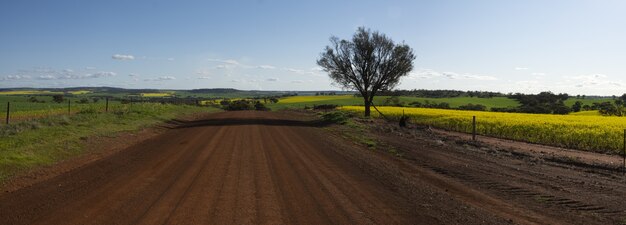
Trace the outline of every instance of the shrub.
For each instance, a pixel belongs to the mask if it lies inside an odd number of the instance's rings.
[[[347,123],[347,122],[351,116],[352,115],[347,112],[341,111],[331,111],[333,112],[323,113],[322,116],[322,120],[327,122],[339,124],[343,124]]]
[[[53,101],[57,103],[62,103],[64,100],[64,96],[62,95],[53,95],[52,98],[53,96]]]
[[[398,96],[391,96],[393,97],[386,98],[383,104],[385,106],[397,106],[401,107],[404,106],[404,102],[401,102]]]
[[[224,106],[224,109],[230,111],[248,110],[252,110],[255,109],[255,105],[251,102],[246,100],[235,100],[237,101],[228,102],[230,103],[226,106]]]
[[[89,103],[89,100],[87,98],[83,98],[78,101],[75,101],[80,104],[85,104]]]
[[[483,105],[479,104],[474,104],[470,103],[466,105],[459,106],[458,109],[465,110],[482,111],[486,111],[487,109],[487,107]]]
[[[334,109],[338,107],[338,105],[330,104],[323,104],[321,105],[314,105],[313,108],[315,110],[330,110]]]
[[[259,101],[257,101],[254,106],[255,108],[255,110],[262,111],[268,111],[271,110],[264,105],[264,104]]]

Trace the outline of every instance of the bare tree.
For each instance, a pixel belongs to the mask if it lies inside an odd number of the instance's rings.
[[[370,107],[374,98],[378,92],[392,89],[399,84],[400,78],[408,74],[413,68],[413,61],[415,57],[411,48],[405,44],[396,44],[387,36],[376,31],[360,27],[353,36],[351,41],[347,40],[341,40],[333,35],[330,39],[331,45],[326,47],[317,63],[320,66],[328,73],[335,85],[351,90],[356,90],[360,93],[364,100],[365,110],[365,116],[370,116]]]

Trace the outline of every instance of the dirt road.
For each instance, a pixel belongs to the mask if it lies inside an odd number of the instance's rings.
[[[570,219],[559,218],[554,212],[548,213],[507,200],[448,175],[456,173],[424,164],[442,155],[437,153],[416,162],[401,159],[357,145],[330,133],[319,123],[283,113],[259,112],[225,112],[211,115],[202,120],[178,122],[177,127],[120,152],[57,176],[14,191],[0,194],[0,224],[505,224],[509,223],[532,224],[548,224],[571,223]],[[404,142],[398,145],[419,145],[414,143]],[[460,159],[464,163],[473,163],[470,159]],[[462,166],[454,163],[450,168]]]
[[[411,203],[360,171],[348,162],[332,152],[323,138],[314,133],[320,130],[306,122],[276,118],[277,114],[249,112],[228,112],[214,115],[205,120],[184,123],[179,127],[112,156],[46,181],[0,196],[0,224],[371,224],[410,224],[419,221],[427,222],[432,219],[415,214]]]

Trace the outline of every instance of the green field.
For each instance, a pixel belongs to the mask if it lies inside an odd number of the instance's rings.
[[[359,97],[355,97],[351,95],[339,95],[335,96],[296,96],[283,98],[276,104],[270,104],[269,107],[276,110],[291,108],[304,108],[305,106],[309,106],[327,104],[333,104],[342,106],[353,105],[363,105],[363,99]],[[496,107],[514,107],[518,105],[516,101],[505,97],[483,98],[460,97],[454,98],[426,98],[414,97],[400,96],[399,99],[401,103],[408,104],[412,102],[418,101],[423,103],[427,101],[435,103],[440,103],[445,102],[450,104],[453,108],[468,104],[468,103],[485,105],[489,108]],[[378,96],[374,98],[374,105],[383,105],[386,99],[391,96]]]
[[[351,95],[333,95],[328,96],[296,96],[283,98],[276,104],[267,105],[274,110],[293,108],[304,108],[305,106],[309,106],[327,104],[331,104],[343,106],[356,105],[363,105],[363,99],[359,97],[355,97]],[[515,100],[505,97],[482,98],[472,97],[435,98],[429,98],[402,96],[399,96],[400,102],[406,104],[417,101],[423,103],[426,101],[433,103],[449,103],[450,107],[455,108],[463,105],[472,104],[478,104],[486,106],[488,109],[493,108],[503,108],[520,106],[519,103]],[[566,105],[571,106],[577,101],[581,101],[585,104],[590,105],[595,102],[612,101],[611,99],[580,99],[570,98],[565,103]],[[383,105],[386,99],[391,96],[377,96],[374,100],[374,105]]]

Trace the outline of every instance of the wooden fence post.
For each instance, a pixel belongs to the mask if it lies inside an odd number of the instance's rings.
[[[68,115],[71,115],[71,101],[72,100],[68,99]]]
[[[10,102],[7,102],[7,106],[6,117],[6,124],[9,124],[10,120],[9,122],[10,118]]]
[[[108,112],[109,106],[109,99],[110,98],[106,97],[105,112]]]
[[[472,140],[475,141],[476,141],[476,116],[473,116],[472,125]]]

